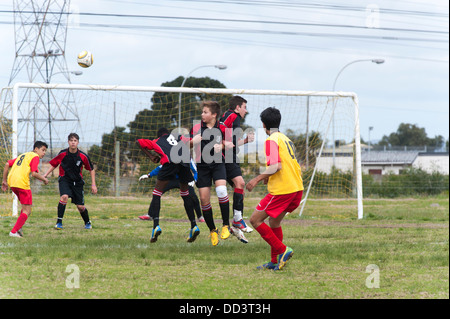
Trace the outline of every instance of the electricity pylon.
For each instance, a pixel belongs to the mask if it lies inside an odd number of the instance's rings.
[[[65,52],[69,14],[70,0],[14,0],[15,54],[15,58],[9,81],[10,86],[17,82],[51,83],[52,76],[60,73],[66,79],[63,81],[70,83],[70,75],[65,58]],[[29,151],[35,140],[47,141],[51,157],[53,152],[53,141],[62,141],[60,134],[67,135],[67,130],[74,130],[79,125],[79,117],[76,110],[73,93],[63,92],[56,92],[59,90],[39,89],[24,89],[19,101],[18,116],[18,135],[21,146]],[[70,129],[66,122],[74,122],[74,128]],[[62,126],[65,130],[59,130]]]

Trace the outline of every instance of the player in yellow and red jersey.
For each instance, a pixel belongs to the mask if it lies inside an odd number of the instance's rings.
[[[246,187],[249,192],[261,181],[267,182],[268,193],[260,202],[257,206],[250,219],[251,223],[261,236],[271,246],[271,261],[258,267],[258,269],[268,269],[279,270],[283,268],[288,260],[292,257],[293,253],[292,249],[283,244],[283,234],[281,226],[281,222],[286,214],[291,212],[299,206],[301,200],[304,187],[301,175],[301,168],[295,156],[295,151],[293,142],[287,137],[279,131],[281,119],[281,114],[279,110],[273,107],[269,107],[262,112],[260,117],[267,135],[269,135],[265,143],[266,164],[267,169],[262,173],[248,182]],[[269,217],[269,225],[263,222]]]
[[[48,183],[48,179],[40,175],[38,171],[39,160],[43,158],[48,147],[46,143],[37,140],[34,144],[33,151],[19,155],[17,158],[7,161],[4,167],[2,185],[2,190],[6,192],[9,186],[14,193],[15,193],[22,206],[21,213],[9,235],[13,237],[23,237],[21,228],[25,223],[31,213],[32,203],[32,195],[30,185],[30,173],[35,178],[40,179],[46,186]]]

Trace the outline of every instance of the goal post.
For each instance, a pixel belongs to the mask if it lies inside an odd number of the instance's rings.
[[[318,198],[352,198],[356,200],[355,210],[359,220],[363,217],[361,154],[358,96],[350,92],[275,90],[170,87],[67,84],[17,83],[12,87],[12,98],[10,103],[3,101],[2,117],[9,121],[0,121],[4,127],[9,122],[11,134],[5,138],[11,145],[11,158],[30,149],[35,140],[43,140],[52,147],[42,162],[48,163],[50,154],[54,157],[60,149],[67,147],[67,135],[76,131],[80,136],[80,148],[88,153],[95,165],[102,194],[111,196],[118,195],[130,195],[148,192],[150,183],[137,182],[140,174],[147,173],[156,166],[145,159],[136,147],[134,141],[139,138],[155,139],[158,128],[163,126],[174,132],[188,132],[195,121],[199,121],[201,113],[200,106],[202,100],[217,100],[224,113],[228,108],[228,98],[238,94],[247,100],[248,113],[244,119],[242,137],[254,131],[255,141],[240,147],[241,166],[245,181],[257,174],[264,165],[264,141],[266,137],[259,118],[260,112],[271,105],[281,110],[282,118],[280,130],[294,142],[296,158],[301,166],[305,189],[299,213],[303,213],[307,200]],[[59,105],[50,104],[44,97],[51,94],[53,102]],[[265,191],[265,185],[254,190]],[[39,187],[40,192],[45,187]]]

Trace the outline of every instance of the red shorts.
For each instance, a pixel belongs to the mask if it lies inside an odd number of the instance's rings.
[[[11,189],[18,198],[19,202],[23,205],[32,205],[32,194],[31,190],[21,189],[22,188],[11,187]]]
[[[279,195],[275,195],[267,194],[260,202],[257,206],[255,210],[261,211],[265,211],[269,216],[274,218],[278,217],[281,213],[286,212],[291,212],[296,209],[299,205],[302,198],[303,191],[299,191],[294,193]]]

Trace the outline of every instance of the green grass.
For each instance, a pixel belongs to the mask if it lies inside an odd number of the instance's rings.
[[[149,240],[152,222],[141,221],[136,218],[148,210],[149,198],[86,196],[86,202],[93,225],[93,230],[85,230],[81,219],[73,204],[67,207],[63,231],[55,231],[57,197],[35,195],[33,213],[24,227],[24,239],[11,238],[7,235],[17,219],[12,217],[0,217],[0,298],[184,298],[188,299],[335,298],[449,298],[449,201],[447,197],[434,197],[391,199],[366,199],[364,203],[364,219],[356,220],[355,202],[346,200],[311,200],[300,218],[297,211],[287,216],[283,224],[284,240],[295,252],[285,269],[279,272],[259,271],[255,267],[269,260],[269,248],[256,231],[247,236],[251,243],[243,244],[234,238],[223,241],[216,247],[211,246],[206,225],[200,224],[201,233],[196,242],[190,244],[185,241],[189,227],[185,217],[181,199],[177,196],[162,198],[161,224],[163,231],[157,243],[151,244]],[[379,267],[379,288],[367,288],[366,283],[366,267],[372,263]],[[71,279],[72,271],[66,272],[68,265],[76,265],[80,271],[79,288],[68,288],[65,281]],[[260,199],[247,194],[245,205],[247,218]],[[212,201],[216,217],[219,211],[217,202]]]

